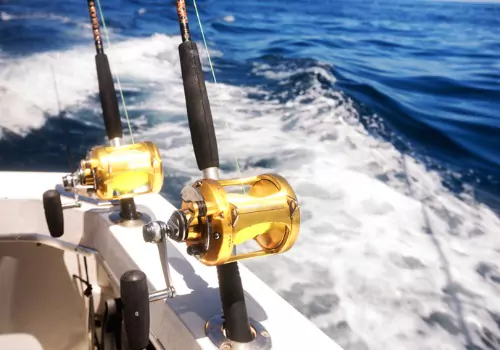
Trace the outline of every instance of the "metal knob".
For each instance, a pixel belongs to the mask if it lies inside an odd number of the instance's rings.
[[[164,222],[160,221],[152,221],[147,224],[143,226],[143,238],[145,242],[152,243],[157,243],[161,242],[162,238],[162,234],[165,235],[167,230],[166,225]]]

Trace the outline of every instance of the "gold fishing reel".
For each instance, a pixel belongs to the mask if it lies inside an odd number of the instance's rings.
[[[162,161],[157,148],[153,142],[142,142],[138,143],[116,146],[96,146],[89,151],[85,159],[81,161],[81,166],[76,172],[63,177],[63,185],[66,190],[86,189],[87,193],[94,194],[101,200],[116,200],[130,198],[142,194],[153,192],[158,193],[161,189],[163,182],[163,172]]]
[[[181,209],[174,212],[167,223],[161,222],[151,222],[144,227],[144,240],[149,241],[159,241],[163,235],[179,242],[185,242],[188,247],[188,253],[195,256],[205,265],[213,266],[264,255],[283,253],[293,246],[298,236],[300,225],[300,212],[297,198],[292,188],[284,178],[276,174],[266,174],[242,179],[220,180],[205,179],[197,181],[190,186],[186,186],[181,192],[182,202]],[[259,250],[233,255],[233,247],[253,239],[260,246]],[[228,192],[228,187],[242,186],[247,189],[244,194]]]

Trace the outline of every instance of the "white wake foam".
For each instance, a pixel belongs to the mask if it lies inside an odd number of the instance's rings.
[[[35,19],[50,20],[54,20],[59,21],[63,23],[68,23],[72,21],[72,19],[68,17],[50,13],[37,13],[21,14],[23,15],[17,14],[13,14],[3,11],[0,14],[0,20],[4,21],[19,20],[31,20]]]
[[[499,331],[488,311],[500,314],[499,285],[492,280],[500,252],[499,220],[488,207],[477,203],[465,192],[460,198],[443,187],[437,174],[426,170],[412,158],[402,155],[389,143],[374,139],[361,126],[351,102],[338,92],[326,97],[318,84],[284,105],[272,99],[257,101],[248,96],[255,88],[207,83],[216,125],[222,164],[228,169],[223,175],[227,177],[237,176],[233,158],[239,158],[244,176],[271,171],[283,174],[296,189],[302,208],[302,225],[300,237],[294,249],[284,255],[259,259],[244,263],[326,332],[348,349],[462,349],[468,338],[480,345],[477,333],[484,334],[483,326],[498,336]],[[160,146],[168,173],[186,175],[193,180],[199,176],[194,159],[185,113],[185,106],[177,49],[179,39],[156,35],[147,39],[127,40],[117,44],[109,52],[112,69],[121,76],[124,85],[151,92],[147,98],[129,102],[133,118],[146,109],[151,114],[163,116],[154,127],[136,136],[141,139],[152,139]],[[43,112],[53,114],[55,106],[47,64],[54,61],[55,53],[27,57],[19,63],[9,62],[10,76],[2,88],[18,98],[11,109],[9,102],[1,101],[0,125],[21,132],[43,123]],[[65,106],[83,104],[88,96],[97,92],[92,49],[92,45],[59,53],[57,66],[61,98]],[[327,71],[321,71],[330,81],[335,79]],[[226,128],[224,117],[229,125],[229,133]]]

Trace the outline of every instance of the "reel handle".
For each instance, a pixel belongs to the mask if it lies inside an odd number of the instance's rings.
[[[64,221],[63,210],[60,195],[58,191],[54,190],[49,190],[43,193],[43,204],[45,215],[46,221],[50,235],[55,238],[61,237],[64,233]]]
[[[163,222],[157,221],[152,221],[143,226],[143,237],[145,242],[152,243],[156,242],[160,258],[165,281],[166,285],[165,289],[157,291],[149,295],[149,300],[152,302],[169,298],[174,298],[176,294],[175,288],[173,285],[170,272],[168,260],[168,254],[167,243],[166,228]]]
[[[120,279],[120,293],[123,309],[122,309],[125,334],[130,350],[141,350],[147,348],[149,341],[150,319],[149,298],[146,274],[139,270],[129,270],[122,275]]]
[[[61,237],[64,233],[64,221],[63,210],[72,208],[81,207],[81,203],[77,200],[72,203],[62,205],[60,193],[56,190],[46,190],[43,195],[43,204],[47,226],[51,237],[57,238]]]

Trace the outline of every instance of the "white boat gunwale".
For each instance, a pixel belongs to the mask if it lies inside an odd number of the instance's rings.
[[[2,218],[0,229],[0,243],[11,241],[36,241],[42,244],[75,250],[80,253],[95,256],[100,264],[106,269],[115,293],[119,290],[118,283],[120,277],[126,270],[139,269],[147,274],[150,293],[166,287],[156,245],[143,242],[141,226],[129,227],[114,224],[109,218],[112,208],[104,208],[84,202],[80,208],[64,210],[65,234],[57,239],[50,237],[45,221],[42,200],[43,191],[54,188],[64,174],[36,172],[0,172],[0,211]],[[152,342],[156,337],[165,349],[211,349],[215,348],[205,334],[205,321],[222,312],[215,269],[204,265],[186,253],[185,245],[169,241],[169,262],[177,294],[176,298],[150,303]],[[302,349],[312,347],[326,349],[342,349],[337,344],[244,266],[240,264],[240,272],[243,283],[249,316],[264,326],[270,334],[274,349]],[[156,220],[167,220],[176,208],[158,193],[135,197],[138,210],[143,211]],[[62,196],[63,205],[72,201]]]

